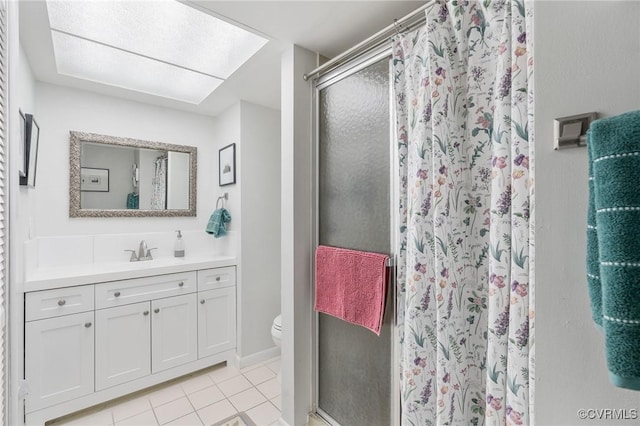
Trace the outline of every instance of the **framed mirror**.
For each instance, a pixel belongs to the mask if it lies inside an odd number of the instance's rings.
[[[197,147],[193,147],[89,133],[70,131],[70,217],[107,217],[196,216]]]

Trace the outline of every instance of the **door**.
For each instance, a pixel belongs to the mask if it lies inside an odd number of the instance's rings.
[[[26,400],[26,412],[31,412],[92,393],[94,389],[94,329],[93,325],[94,317],[94,312],[86,312],[61,317],[39,320],[26,323],[25,328],[25,376],[30,388],[30,392]]]
[[[385,52],[352,70],[318,83],[318,244],[386,254],[391,254],[391,200],[390,196],[391,166],[389,55]],[[329,421],[343,425],[387,425],[395,423],[391,420],[392,406],[392,317],[393,303],[388,296],[384,321],[380,337],[366,329],[324,314],[318,315],[317,350],[317,396],[318,412]]]
[[[185,295],[155,300],[151,302],[152,312],[152,372],[154,373],[197,360],[197,293]]]
[[[99,310],[95,311],[96,319],[96,391],[100,390],[149,375],[151,371],[150,314],[150,302],[141,302],[134,304]]]
[[[198,357],[201,358],[234,348],[236,345],[236,309],[235,286],[200,292],[198,294]]]

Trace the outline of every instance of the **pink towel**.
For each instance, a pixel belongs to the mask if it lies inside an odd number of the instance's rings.
[[[380,335],[384,312],[386,294],[387,272],[386,267],[388,256],[383,254],[363,252],[326,246],[318,246],[316,254],[315,310],[324,313],[334,316],[348,322],[362,326]]]

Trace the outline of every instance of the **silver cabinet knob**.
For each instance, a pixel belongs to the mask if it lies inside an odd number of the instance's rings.
[[[203,299],[199,302],[202,304],[205,304],[205,299]]]
[[[148,314],[149,316],[149,311],[147,310],[146,309],[143,313],[143,315],[147,316]]]
[[[114,294],[114,297],[118,297],[122,294],[121,293],[120,291],[116,291]]]
[[[93,325],[92,324],[91,322],[87,322],[84,324],[85,328],[89,328]]]
[[[217,275],[216,280],[218,283],[221,279],[221,277],[219,276],[218,277]]]
[[[183,287],[184,286],[184,282],[182,281],[178,283],[179,288],[180,287]]]
[[[160,309],[159,308],[155,308],[157,309],[154,309],[154,313],[157,313],[155,314],[159,313]]]
[[[66,304],[66,300],[65,299],[61,299],[58,301],[58,305],[60,306],[64,306]]]

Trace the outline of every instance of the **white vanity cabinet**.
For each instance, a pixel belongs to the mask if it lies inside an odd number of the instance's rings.
[[[225,361],[235,363],[236,331],[236,277],[235,266],[220,267],[81,285],[25,293],[25,380],[30,391],[25,400],[26,424],[38,424],[180,376]]]

